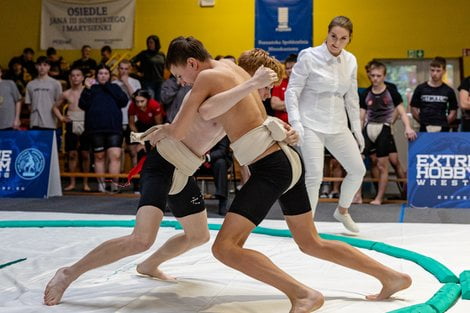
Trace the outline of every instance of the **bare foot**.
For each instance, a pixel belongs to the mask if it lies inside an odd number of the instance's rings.
[[[353,204],[361,204],[363,203],[362,196],[359,196],[355,195],[352,201]]]
[[[136,269],[138,273],[149,276],[153,278],[165,281],[176,281],[176,278],[172,276],[166,274],[160,270],[156,267],[151,268],[147,268],[142,264],[138,264]]]
[[[381,205],[382,203],[383,202],[377,199],[375,199],[371,201],[370,204],[373,205]]]
[[[312,312],[320,308],[324,303],[324,296],[319,292],[315,290],[309,288],[304,296],[291,301],[292,303],[292,307],[289,313],[307,313]]]
[[[399,291],[407,288],[411,285],[412,281],[411,277],[409,275],[402,273],[397,273],[397,275],[386,283],[383,283],[383,288],[379,294],[371,295],[366,296],[366,299],[376,301],[387,299],[395,293]]]
[[[83,187],[83,191],[88,192],[92,191],[91,190],[91,189],[88,185],[84,185]]]
[[[52,279],[48,283],[44,292],[44,304],[51,306],[59,303],[65,291],[73,280],[68,273],[68,268],[60,268],[56,273]]]
[[[75,189],[75,184],[71,184],[67,186],[64,188],[64,191],[71,191]]]

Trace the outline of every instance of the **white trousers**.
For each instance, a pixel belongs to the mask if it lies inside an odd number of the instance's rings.
[[[318,203],[319,191],[323,176],[324,158],[324,147],[326,147],[333,156],[343,167],[347,173],[342,183],[340,193],[339,202],[339,206],[349,208],[355,194],[359,189],[366,171],[356,140],[349,129],[343,132],[334,134],[327,134],[315,131],[305,127],[302,147],[300,147],[306,170],[306,175],[305,180],[311,206],[314,214]]]

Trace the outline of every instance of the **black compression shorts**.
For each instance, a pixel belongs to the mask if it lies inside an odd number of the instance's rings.
[[[311,209],[305,184],[305,172],[303,162],[302,165],[302,174],[298,182],[289,190],[285,192],[290,185],[292,178],[292,172],[290,163],[287,157],[281,149],[257,161],[249,166],[251,174],[250,178],[243,186],[236,196],[230,207],[229,212],[236,213],[250,220],[253,224],[258,225],[264,219],[274,203],[278,198],[284,215],[299,215],[311,211]]]
[[[205,210],[205,204],[201,193],[194,178],[190,177],[187,184],[181,192],[175,195],[167,195],[171,187],[172,179],[175,168],[172,164],[165,160],[158,152],[156,148],[152,148],[148,150],[147,158],[144,163],[141,173],[140,186],[141,197],[138,206],[139,208],[146,205],[154,206],[164,211],[168,202],[169,207],[175,217],[181,218],[193,214],[201,212]]]
[[[390,126],[384,124],[380,133],[377,137],[375,141],[376,142],[372,142],[368,136],[367,131],[367,125],[364,129],[363,133],[365,141],[365,148],[363,154],[366,155],[376,154],[377,157],[385,157],[392,153],[396,153],[397,150]]]

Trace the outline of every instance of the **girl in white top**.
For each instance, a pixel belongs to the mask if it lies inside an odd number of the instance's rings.
[[[285,101],[290,124],[301,136],[300,147],[306,168],[306,184],[313,211],[317,206],[319,190],[323,175],[324,157],[324,146],[337,159],[347,172],[342,184],[338,207],[335,211],[334,216],[337,220],[341,221],[348,230],[355,232],[360,231],[347,211],[354,196],[361,184],[366,171],[360,153],[364,146],[364,141],[361,131],[359,100],[357,88],[357,62],[355,57],[344,49],[351,39],[352,31],[352,24],[348,17],[338,16],[331,21],[328,27],[328,35],[326,40],[322,45],[302,50],[299,55],[298,62],[294,65],[287,90],[285,94]],[[351,130],[347,127],[349,118]]]

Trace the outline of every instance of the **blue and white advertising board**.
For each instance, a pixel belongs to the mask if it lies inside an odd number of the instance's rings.
[[[444,208],[470,208],[470,133],[461,132],[459,133],[454,132],[450,133],[419,133],[417,140],[409,143],[408,160],[408,203],[410,207]]]
[[[54,131],[40,130],[33,130],[29,131],[0,131],[0,197],[37,197],[62,196],[56,139]]]
[[[255,47],[264,49],[281,61],[285,60],[290,54],[297,54],[302,50],[312,46],[313,8],[313,0],[256,0],[255,13]]]

